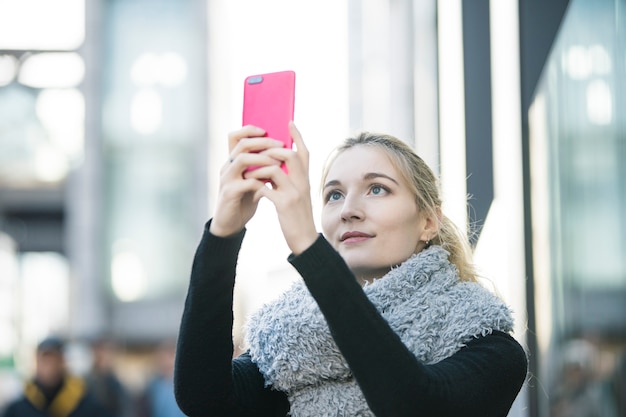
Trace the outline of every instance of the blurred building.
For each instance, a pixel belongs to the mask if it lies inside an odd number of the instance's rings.
[[[597,412],[601,416],[625,416],[626,288],[626,110],[626,0],[491,1],[431,0],[321,0],[316,2],[231,0],[13,0],[0,2],[0,407],[13,386],[1,376],[28,373],[28,349],[51,331],[80,341],[106,332],[130,353],[124,363],[135,363],[147,347],[176,336],[193,252],[211,210],[221,165],[226,157],[225,134],[240,123],[242,82],[245,75],[292,68],[297,72],[296,120],[311,151],[312,167],[320,166],[329,150],[345,136],[362,129],[388,132],[407,140],[441,176],[447,211],[457,223],[470,225],[479,267],[516,311],[516,337],[529,351],[531,375],[510,415],[519,416],[557,415],[551,399],[561,392],[572,345],[584,340],[587,377],[616,405]],[[247,314],[290,282],[294,274],[285,261],[288,251],[279,238],[268,244],[278,225],[263,203],[259,209],[264,217],[251,222],[239,266],[235,338],[241,344],[239,329]],[[472,209],[464,209],[467,195]]]

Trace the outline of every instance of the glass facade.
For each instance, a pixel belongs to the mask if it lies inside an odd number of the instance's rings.
[[[205,140],[203,81],[205,77],[201,51],[204,44],[203,33],[195,23],[194,1],[114,1],[107,1],[106,38],[103,98],[103,137],[106,214],[105,251],[110,267],[110,288],[115,301],[129,302],[181,296],[184,289],[183,283],[196,242],[198,210],[204,195],[194,192],[198,181],[203,177],[196,172],[199,152]]]
[[[626,387],[626,216],[626,35],[624,1],[577,0],[571,2],[546,66],[530,112],[532,174],[536,278],[538,291],[536,300],[541,364],[537,381],[548,391],[540,397],[544,416],[625,416]]]

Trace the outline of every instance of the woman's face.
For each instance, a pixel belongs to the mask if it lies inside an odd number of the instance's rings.
[[[322,226],[324,235],[344,259],[357,278],[365,281],[380,277],[424,247],[423,241],[429,240],[433,234],[433,221],[419,212],[414,195],[384,151],[375,147],[357,146],[340,153],[328,171],[323,190],[324,204],[322,215]]]

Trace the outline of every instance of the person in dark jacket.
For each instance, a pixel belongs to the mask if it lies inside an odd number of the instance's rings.
[[[18,398],[8,405],[2,417],[110,417],[104,408],[100,406],[90,394],[84,380],[69,373],[66,366],[64,349],[65,345],[63,339],[56,337],[49,337],[39,343],[36,350],[36,365],[34,377],[26,382],[22,396]]]
[[[123,383],[116,373],[114,366],[114,362],[117,351],[117,345],[113,339],[104,335],[91,340],[92,366],[85,378],[88,388],[93,395],[109,412],[114,417],[134,417],[136,412],[132,396],[129,390]]]

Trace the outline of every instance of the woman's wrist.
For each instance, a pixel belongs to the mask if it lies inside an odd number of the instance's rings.
[[[215,221],[215,218],[213,218],[209,225],[209,232],[213,235],[217,237],[227,238],[236,235],[244,229],[236,229],[232,227],[226,227],[220,224],[219,221]]]
[[[314,228],[303,234],[299,234],[296,239],[289,243],[289,247],[292,252],[292,254],[296,256],[302,253],[312,246],[319,237],[319,234]]]

